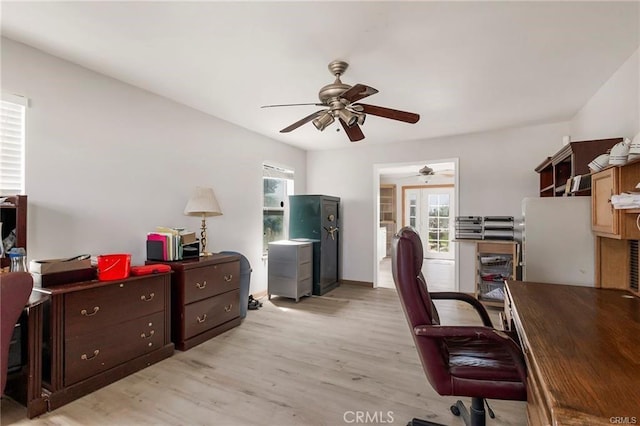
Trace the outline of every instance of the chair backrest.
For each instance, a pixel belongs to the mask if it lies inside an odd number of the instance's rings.
[[[421,271],[423,262],[423,246],[419,235],[412,227],[404,227],[393,237],[392,260],[392,268],[394,281],[398,292],[401,303],[426,375],[432,386],[437,390],[442,389],[442,385],[450,380],[447,362],[448,357],[445,342],[439,339],[418,338],[413,331],[414,327],[428,325],[436,325],[440,324],[438,315],[427,288],[426,282]]]
[[[6,384],[8,365],[9,351],[9,347],[14,330],[16,324],[29,299],[33,285],[33,280],[31,275],[26,272],[12,272],[4,274],[0,274],[0,373],[1,378],[0,389],[0,393],[3,393]]]
[[[436,309],[429,294],[425,278],[422,273],[423,259],[423,246],[419,234],[411,227],[402,227],[394,237],[392,255],[392,269],[394,281],[404,307],[407,319],[413,326],[429,324],[439,324],[440,320]],[[405,305],[404,300],[415,302]],[[400,287],[399,283],[404,283]]]

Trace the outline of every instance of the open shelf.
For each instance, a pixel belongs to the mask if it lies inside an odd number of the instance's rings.
[[[565,195],[565,190],[568,179],[573,178],[579,175],[588,175],[590,172],[588,165],[591,161],[599,155],[605,153],[617,143],[622,141],[622,138],[614,138],[610,139],[606,139],[571,142],[558,151],[554,156],[548,157],[534,169],[539,173],[540,191],[540,197],[557,197]],[[585,188],[578,191],[569,193],[569,195],[576,196],[588,196],[592,194],[590,188]]]

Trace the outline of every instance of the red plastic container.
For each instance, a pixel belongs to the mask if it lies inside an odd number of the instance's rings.
[[[98,279],[101,281],[120,280],[128,277],[130,273],[131,254],[108,254],[106,255],[101,255],[97,256]]]

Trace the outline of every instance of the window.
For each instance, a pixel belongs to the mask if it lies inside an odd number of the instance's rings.
[[[7,95],[3,94],[0,103],[0,194],[5,195],[15,195],[24,193],[24,165],[25,143],[25,113],[27,102],[26,98],[14,95]]]
[[[449,213],[450,195],[445,193],[443,194],[428,194],[428,218],[429,228],[428,232],[429,250],[435,252],[449,252],[449,236],[450,220]]]
[[[283,168],[267,164],[263,164],[263,253],[267,254],[269,242],[285,239],[287,238],[287,219],[286,217],[288,196],[293,194],[294,182],[294,172]]]

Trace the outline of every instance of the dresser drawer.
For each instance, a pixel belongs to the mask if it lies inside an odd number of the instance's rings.
[[[184,277],[184,294],[185,304],[208,298],[235,289],[239,289],[239,285],[240,265],[238,261],[229,262],[206,266],[185,270]]]
[[[128,282],[116,282],[112,285],[69,293],[64,296],[65,340],[91,332],[97,332],[111,325],[164,310],[164,289],[165,277],[151,277],[147,279]]]
[[[289,279],[300,280],[308,278],[312,276],[312,263],[310,262],[303,263],[283,262],[269,259],[268,272],[269,277],[276,277],[284,279]]]
[[[234,290],[229,292],[190,304],[185,307],[185,312],[183,320],[183,336],[187,339],[237,317],[240,315],[239,304],[239,290]]]
[[[65,339],[64,385],[67,386],[87,378],[144,354],[163,347],[165,339],[164,333],[165,327],[164,320],[165,312],[158,312],[147,316],[124,322],[105,328],[97,328],[92,332],[76,337]]]

